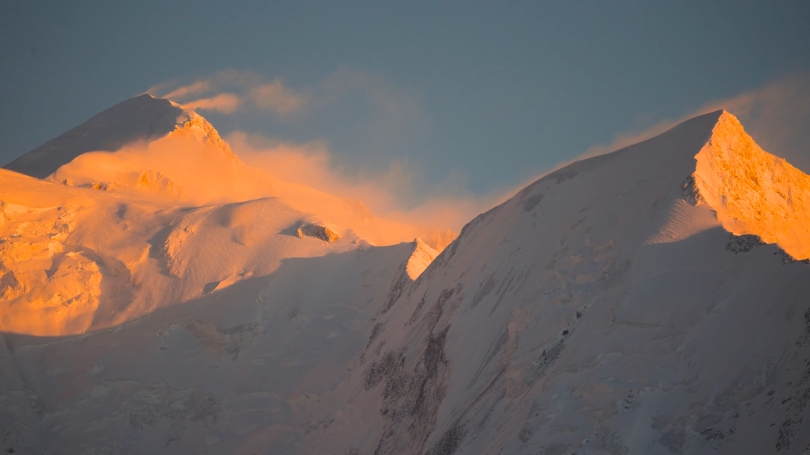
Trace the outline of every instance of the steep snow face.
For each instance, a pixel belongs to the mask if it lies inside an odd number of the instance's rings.
[[[167,100],[154,98],[150,95],[144,94],[118,104],[97,115],[81,125],[8,163],[3,168],[38,178],[45,178],[54,172],[61,166],[68,163],[78,156],[91,151],[115,151],[128,144],[140,141],[149,141],[167,135],[177,127],[193,119],[190,112]]]
[[[316,257],[285,259],[272,276],[252,277],[179,306],[165,307],[133,322],[78,337],[39,338],[5,333],[0,338],[0,448],[21,453],[185,453],[283,453],[296,450],[305,434],[330,423],[313,420],[313,410],[322,402],[329,401],[357,355],[363,350],[380,307],[389,297],[412,250],[412,244],[383,247],[360,246],[353,250]]]
[[[750,234],[758,236],[766,243],[775,243],[796,259],[810,259],[810,177],[780,158],[763,151],[744,130],[738,120],[731,114],[723,112],[713,130],[712,137],[696,156],[697,168],[694,174],[696,186],[708,205],[717,212],[717,217],[726,229],[737,235]]]
[[[439,253],[420,239],[415,239],[413,244],[414,248],[413,253],[408,261],[406,271],[408,275],[412,280],[416,280],[435,258]]]
[[[810,303],[810,267],[752,236],[734,236],[707,217],[712,209],[694,191],[695,156],[707,143],[728,151],[743,139],[725,129],[729,116],[719,111],[692,119],[657,137],[613,153],[578,162],[538,180],[505,203],[476,218],[377,321],[366,348],[332,398],[318,407],[314,421],[330,423],[308,433],[296,453],[454,454],[583,453],[801,453],[810,443]]]

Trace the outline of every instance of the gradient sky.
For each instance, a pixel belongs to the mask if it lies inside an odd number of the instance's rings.
[[[662,120],[680,118],[714,100],[727,99],[793,75],[806,75],[810,70],[810,1],[624,2],[398,2],[187,2],[161,1],[115,2],[102,1],[48,2],[6,0],[0,6],[0,162],[5,163],[69,129],[106,108],[159,84],[183,86],[230,69],[265,82],[279,81],[294,93],[307,94],[313,107],[293,115],[247,108],[231,114],[200,112],[224,134],[237,130],[292,142],[326,141],[341,172],[384,170],[396,163],[418,174],[421,187],[485,193],[515,185],[597,145],[611,143],[618,133],[644,130]]]

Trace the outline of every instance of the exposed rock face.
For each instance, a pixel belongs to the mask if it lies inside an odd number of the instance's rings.
[[[299,238],[308,237],[313,237],[324,241],[328,243],[332,243],[340,238],[340,236],[327,227],[317,224],[309,223],[305,223],[297,229],[297,234]]]

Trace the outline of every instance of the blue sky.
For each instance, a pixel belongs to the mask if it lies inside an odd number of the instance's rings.
[[[285,112],[247,103],[233,112],[199,111],[225,135],[236,130],[300,144],[316,140],[327,144],[338,172],[349,175],[359,169],[369,173],[401,165],[415,175],[418,191],[457,191],[480,195],[511,187],[599,145],[611,144],[618,134],[642,131],[665,120],[681,118],[713,101],[730,99],[790,79],[798,82],[798,98],[807,97],[806,75],[810,69],[810,1],[624,2],[372,2],[174,2],[170,1],[108,2],[99,1],[47,2],[8,0],[0,4],[0,162],[5,163],[69,129],[111,105],[158,86],[164,91],[217,77],[229,69],[243,79],[241,96],[249,98],[252,88],[278,82],[286,92],[304,97],[306,108]],[[776,147],[793,148],[784,155],[808,152],[798,138],[791,143],[769,140]],[[795,101],[793,108],[806,115],[808,107]],[[806,129],[801,121],[791,131]]]

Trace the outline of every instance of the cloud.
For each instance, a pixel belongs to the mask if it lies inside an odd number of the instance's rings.
[[[286,115],[298,112],[306,106],[309,100],[309,96],[285,85],[280,79],[270,80],[251,72],[230,69],[218,72],[209,77],[199,79],[190,84],[178,86],[177,82],[165,82],[154,86],[147,91],[157,97],[170,99],[192,109],[211,110],[226,114],[230,114],[247,107],[280,115]]]
[[[277,112],[281,115],[298,111],[307,103],[307,96],[295,92],[284,86],[278,79],[270,83],[263,84],[250,90],[247,96],[259,109]]]
[[[226,114],[232,113],[238,109],[242,102],[240,98],[237,95],[229,93],[223,93],[210,98],[203,98],[184,104],[184,107],[194,110],[211,110]]]
[[[212,110],[228,114],[249,110],[304,120],[316,125],[340,125],[340,132],[352,138],[351,155],[335,154],[326,141],[317,141],[298,143],[278,140],[237,131],[225,135],[234,152],[248,164],[287,181],[355,201],[373,214],[403,225],[421,226],[419,236],[430,243],[441,246],[451,240],[464,224],[499,201],[500,195],[476,197],[467,189],[464,174],[458,171],[440,182],[426,182],[420,164],[389,156],[392,144],[406,144],[426,128],[419,98],[379,75],[340,67],[310,86],[294,89],[279,79],[267,78],[250,72],[227,70],[184,84],[175,81],[159,84],[149,90],[152,95],[169,98],[195,110]]]
[[[356,132],[368,137],[370,143],[382,145],[393,136],[404,133],[411,126],[420,122],[421,108],[414,95],[405,91],[379,76],[371,73],[340,67],[308,88],[293,88],[278,78],[270,79],[252,72],[231,69],[218,72],[188,84],[182,84],[177,81],[163,82],[152,87],[147,92],[157,97],[170,99],[185,106],[200,109],[214,109],[229,114],[248,109],[280,116],[289,116],[307,111],[311,114],[325,111],[331,107],[343,109],[348,105],[353,109],[362,108],[369,112],[373,121],[365,123],[363,130]],[[226,104],[221,95],[228,95],[229,100]]]
[[[179,87],[168,93],[164,95],[165,98],[172,99],[181,99],[187,97],[188,95],[192,95],[211,90],[211,85],[209,81],[202,80],[193,83],[189,85]]]
[[[287,181],[348,199],[359,201],[375,215],[402,224],[423,226],[427,229],[420,234],[426,240],[442,247],[455,237],[456,233],[470,220],[513,194],[512,188],[508,192],[498,191],[482,196],[475,195],[467,191],[462,179],[449,177],[446,181],[432,184],[424,181],[416,168],[399,161],[392,161],[387,169],[377,170],[348,169],[338,167],[327,143],[319,141],[299,144],[275,140],[258,135],[235,131],[226,137],[233,150],[246,164],[272,174]]]

